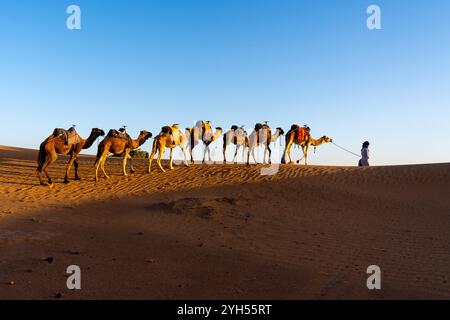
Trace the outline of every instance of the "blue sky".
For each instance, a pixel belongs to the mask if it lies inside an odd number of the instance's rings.
[[[163,125],[175,123],[190,127],[199,119],[212,120],[214,126],[228,128],[234,124],[244,124],[251,129],[256,122],[269,121],[270,126],[288,129],[294,123],[311,125],[313,136],[329,135],[337,143],[358,152],[364,139],[371,141],[372,165],[450,162],[450,19],[450,0],[371,0],[309,0],[148,0],[144,1],[64,0],[1,0],[0,5],[0,113],[1,125],[0,144],[35,148],[57,127],[68,127],[74,123],[82,136],[88,135],[92,127],[107,129],[127,125],[133,137],[143,128],[157,134]],[[329,144],[310,156],[310,164],[354,165],[358,160]],[[66,28],[66,8],[72,4],[80,5],[82,13],[82,30],[72,32]],[[369,31],[366,26],[366,10],[369,4],[378,4],[382,11],[382,30]],[[149,150],[149,142],[143,149]]]

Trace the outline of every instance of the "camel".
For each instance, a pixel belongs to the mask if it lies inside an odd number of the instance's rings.
[[[289,164],[293,164],[290,153],[293,144],[299,145],[302,149],[303,155],[301,159],[296,162],[300,163],[301,160],[305,159],[305,165],[307,165],[307,157],[309,148],[312,144],[315,148],[320,145],[327,143],[334,142],[330,137],[324,136],[319,139],[313,139],[309,132],[309,128],[305,127],[299,129],[304,131],[304,135],[300,138],[296,137],[296,133],[299,128],[297,125],[293,125],[290,130],[286,135],[286,143],[283,156],[281,162],[282,164],[286,163],[286,155],[289,159]]]
[[[235,154],[232,163],[235,163],[236,158],[239,150],[242,145],[243,149],[243,153],[242,156],[245,160],[245,151],[249,146],[249,139],[246,132],[243,127],[244,126],[239,127],[235,125],[233,125],[230,130],[225,133],[223,137],[223,151],[224,163],[228,162],[227,161],[226,156],[226,150],[230,142],[236,146]]]
[[[209,147],[212,142],[216,141],[218,137],[222,135],[222,128],[217,126],[214,135],[211,126],[210,121],[202,122],[204,121],[198,121],[194,127],[190,131],[190,153],[191,163],[194,163],[193,154],[193,150],[200,140],[205,144],[205,147],[203,159],[203,164],[205,161],[207,152],[209,157],[209,161],[211,161],[210,147]]]
[[[249,149],[247,159],[247,165],[251,164],[250,163],[250,155],[252,155],[255,162],[257,162],[254,152],[255,148],[261,146],[261,145],[265,146],[263,163],[266,164],[266,156],[267,150],[269,153],[269,164],[271,164],[271,154],[272,152],[270,148],[270,143],[277,141],[280,136],[284,135],[284,131],[281,127],[276,128],[276,131],[273,135],[270,128],[267,124],[256,124],[255,129],[249,137]]]
[[[69,183],[69,176],[72,164],[75,166],[75,180],[79,180],[81,179],[78,173],[79,164],[77,160],[77,157],[82,150],[90,148],[97,138],[105,135],[104,131],[97,128],[93,128],[89,137],[86,139],[79,138],[77,143],[69,144],[65,144],[63,137],[59,136],[51,135],[41,143],[38,158],[37,174],[41,185],[45,185],[41,177],[42,170],[47,177],[49,186],[53,185],[52,179],[49,175],[47,170],[50,165],[57,160],[57,154],[70,156],[66,170],[64,181],[65,184]]]
[[[98,181],[98,171],[100,167],[106,179],[110,178],[106,173],[104,168],[107,157],[110,153],[116,155],[122,155],[123,159],[122,167],[123,169],[123,175],[127,177],[126,168],[127,159],[132,157],[129,156],[130,151],[138,148],[145,143],[148,139],[152,137],[152,133],[145,131],[141,131],[137,139],[133,140],[126,134],[119,136],[115,130],[111,130],[105,139],[104,138],[98,147],[97,157],[95,163],[95,180]],[[134,171],[133,167],[131,162],[131,173],[135,172]]]
[[[178,146],[182,149],[184,157],[184,165],[187,166],[186,143],[190,134],[190,129],[186,127],[186,132],[182,134],[178,124],[173,124],[175,125],[163,127],[160,134],[154,138],[152,152],[149,158],[148,173],[151,173],[151,165],[156,153],[158,152],[157,164],[162,171],[166,172],[163,168],[161,164],[161,158],[164,153],[165,148],[170,148],[170,157],[169,166],[172,171],[173,168],[173,153],[174,149]]]

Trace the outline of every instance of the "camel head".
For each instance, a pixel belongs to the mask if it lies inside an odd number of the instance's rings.
[[[278,127],[279,128],[276,128],[279,132],[280,137],[282,135],[284,135],[284,130],[282,128]]]
[[[152,133],[145,130],[142,130],[139,135],[139,138],[142,138],[144,142],[145,141],[151,138],[152,137]]]
[[[220,136],[221,136],[223,131],[221,127],[216,127],[215,129],[216,131],[213,136],[212,140],[214,141],[215,140]]]
[[[93,136],[97,136],[95,137],[103,136],[101,137],[105,136],[105,132],[101,129],[97,128],[93,128],[91,132],[92,137]]]
[[[326,136],[324,136],[320,139],[322,140],[326,143],[332,143],[333,141],[333,139]]]

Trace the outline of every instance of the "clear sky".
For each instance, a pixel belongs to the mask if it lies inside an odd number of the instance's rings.
[[[145,0],[140,1],[110,0],[1,0],[0,5],[0,144],[35,148],[57,127],[68,127],[75,123],[81,136],[87,136],[93,127],[108,129],[127,125],[133,137],[143,128],[157,134],[163,125],[179,122],[183,127],[192,126],[198,119],[209,120],[225,129],[236,123],[252,129],[255,123],[269,120],[272,127],[283,127],[287,131],[293,123],[308,124],[314,137],[327,135],[343,146],[358,153],[364,140],[371,141],[372,165],[441,162],[450,162],[450,0],[342,0]],[[329,144],[311,155],[310,164],[353,165],[359,160]],[[66,27],[66,8],[72,4],[80,5],[82,13],[82,30],[69,31]],[[371,4],[380,5],[382,12],[382,30],[368,30],[366,8]],[[143,148],[149,150],[151,146],[148,142]]]

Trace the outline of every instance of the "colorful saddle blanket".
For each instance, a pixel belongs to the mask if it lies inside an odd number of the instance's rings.
[[[298,143],[305,141],[310,132],[310,128],[306,126],[302,127],[296,124],[291,127],[292,128],[290,129],[295,131],[295,135],[294,140]]]

